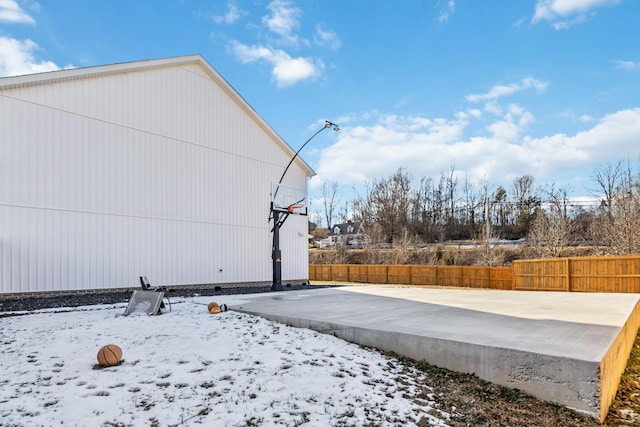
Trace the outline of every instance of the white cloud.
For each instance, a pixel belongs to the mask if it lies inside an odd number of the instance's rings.
[[[354,113],[345,114],[334,118],[333,119],[335,122],[342,126],[352,123],[364,120],[370,120],[373,114],[374,115],[378,113],[375,111],[372,112]]]
[[[427,162],[430,166],[448,168],[447,160],[440,156],[437,150],[460,138],[467,124],[465,117],[449,120],[439,118],[431,119],[419,117],[389,115],[379,117],[376,123],[368,126],[343,127],[335,144],[321,151],[319,165],[316,169],[318,179],[335,180],[342,184],[359,183],[376,178],[385,177],[401,166],[406,166],[414,173],[418,173],[423,168],[418,166],[423,162]]]
[[[539,0],[536,6],[536,15],[540,15],[544,17],[556,15],[565,17],[571,15],[586,12],[594,8],[609,5],[614,5],[620,2],[617,0]]]
[[[551,22],[555,29],[565,29],[577,23],[583,22],[590,14],[594,13],[593,10],[599,7],[619,4],[619,0],[538,0],[532,20],[533,23],[544,20]]]
[[[453,0],[449,0],[446,5],[440,12],[438,16],[438,21],[441,22],[446,22],[448,21],[450,17],[455,11],[455,1]]]
[[[585,114],[580,115],[572,110],[567,110],[559,113],[559,116],[567,119],[570,121],[574,122],[587,123],[597,121],[597,119],[592,116]]]
[[[487,102],[484,107],[484,111],[485,111],[496,116],[500,116],[503,114],[503,110],[502,106],[498,104],[495,100],[490,100],[492,101]]]
[[[315,35],[314,40],[317,45],[324,46],[329,46],[331,49],[336,50],[340,48],[341,42],[335,32],[324,31],[322,27],[319,23],[316,27],[316,31]]]
[[[215,15],[212,17],[213,21],[219,24],[232,24],[242,17],[248,15],[248,12],[239,8],[235,2],[228,2],[226,12],[222,15]]]
[[[35,24],[35,20],[29,15],[25,12],[22,9],[15,0],[0,0],[0,22],[17,23],[22,23]]]
[[[316,77],[322,74],[325,65],[320,61],[309,58],[300,57],[294,58],[284,51],[263,46],[248,46],[233,40],[231,43],[231,50],[238,59],[245,63],[255,62],[260,60],[265,61],[273,67],[272,72],[273,76],[279,87],[283,87]]]
[[[56,64],[50,61],[44,61],[38,62],[34,59],[33,52],[39,48],[37,44],[29,39],[22,41],[11,38],[4,37],[0,37],[0,76],[10,76],[52,71],[61,69]]]
[[[502,118],[488,125],[487,129],[490,133],[493,140],[509,143],[517,143],[522,133],[530,123],[534,122],[534,118],[532,114],[523,108],[515,104],[511,104],[506,109],[507,111]]]
[[[322,66],[307,58],[291,58],[286,53],[276,58],[273,71],[274,76],[280,86],[287,86],[298,82],[299,81],[304,80],[318,76],[321,72]]]
[[[515,21],[512,25],[516,28],[521,28],[524,23],[525,23],[527,19],[523,17]]]
[[[299,27],[299,23],[298,19],[301,14],[301,9],[292,6],[290,2],[286,0],[274,0],[268,5],[268,9],[271,11],[271,15],[267,15],[262,18],[263,24],[271,31],[279,35],[284,42],[292,44],[298,44],[299,37],[292,32]]]
[[[481,116],[482,118],[482,111],[478,109],[472,109],[467,111],[468,114],[477,119],[479,119]]]
[[[631,71],[633,70],[640,69],[640,62],[636,62],[623,60],[616,60],[618,61],[614,61],[618,68],[625,70]]]
[[[296,33],[300,26],[299,19],[302,13],[301,9],[294,6],[290,0],[272,0],[267,6],[269,13],[262,17],[262,25],[268,30],[262,41],[250,46],[237,40],[229,42],[229,49],[231,53],[244,63],[259,62],[267,62],[272,68],[272,77],[279,87],[289,86],[299,82],[319,77],[325,72],[325,66],[322,60],[315,57],[291,54],[285,48],[297,49],[310,47],[310,42]],[[336,33],[323,29],[321,25],[316,25],[315,30],[314,40],[317,45],[328,46],[333,49],[338,49],[341,43]]]
[[[543,91],[547,86],[549,82],[543,82],[532,77],[525,77],[521,81],[505,85],[497,85],[491,88],[487,93],[481,94],[476,94],[468,95],[465,99],[469,102],[490,101],[513,94],[520,91],[532,88],[538,91]]]
[[[562,30],[567,29],[572,26],[576,24],[582,23],[586,21],[587,17],[587,16],[583,14],[575,17],[575,18],[563,21],[556,21],[552,23],[553,28],[557,30]]]
[[[640,108],[619,111],[596,120],[590,128],[572,135],[558,133],[541,137],[526,135],[527,126],[534,120],[533,115],[520,106],[506,106],[504,115],[487,126],[488,134],[465,136],[470,127],[469,120],[476,120],[472,114],[459,114],[453,119],[395,116],[383,116],[371,125],[343,126],[335,144],[320,151],[316,181],[333,180],[345,185],[359,185],[366,181],[389,176],[403,165],[415,177],[436,177],[455,163],[457,171],[479,181],[485,179],[492,184],[510,185],[513,179],[524,174],[531,174],[542,182],[569,171],[594,167],[603,162],[616,160],[627,155],[630,147],[634,147],[640,138]]]

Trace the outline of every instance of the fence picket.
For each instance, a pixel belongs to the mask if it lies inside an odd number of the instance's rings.
[[[640,255],[611,257],[582,257],[524,260],[514,261],[512,267],[445,266],[423,265],[309,265],[309,279],[314,280],[339,282],[407,284],[417,286],[445,286],[511,290],[535,290],[552,291],[640,293]]]

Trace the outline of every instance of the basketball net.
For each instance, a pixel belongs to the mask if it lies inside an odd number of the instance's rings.
[[[298,209],[304,207],[304,205],[303,204],[299,204],[295,203],[297,204],[292,204],[287,207],[288,214],[289,213],[293,213],[295,209]]]

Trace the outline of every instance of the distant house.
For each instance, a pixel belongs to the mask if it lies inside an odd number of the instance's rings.
[[[0,293],[53,292],[137,287],[140,275],[146,275],[153,285],[180,285],[272,282],[271,226],[268,222],[271,188],[296,153],[221,76],[199,55],[194,55],[0,78]],[[281,230],[282,276],[285,281],[308,279],[307,217],[292,215]],[[288,171],[283,183],[306,191],[308,178],[315,173],[299,156]]]
[[[359,248],[367,246],[369,243],[369,239],[365,232],[361,223],[349,221],[349,222],[332,226],[329,236],[319,242],[321,248],[328,246],[345,245],[354,248]]]

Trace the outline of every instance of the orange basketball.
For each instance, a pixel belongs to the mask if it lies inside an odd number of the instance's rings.
[[[122,362],[122,349],[118,346],[114,344],[109,344],[104,346],[98,351],[97,358],[99,364],[106,367],[111,366],[116,366]]]
[[[216,302],[210,302],[208,305],[208,311],[211,311],[213,307],[217,307],[220,305]]]
[[[212,314],[217,314],[222,312],[222,311],[219,306],[214,306],[208,311]]]

